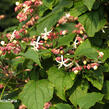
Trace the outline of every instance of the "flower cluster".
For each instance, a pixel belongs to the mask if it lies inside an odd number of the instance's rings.
[[[13,53],[17,54],[21,51],[21,47],[19,46],[19,42],[15,40],[14,41],[7,44],[6,45],[4,41],[1,41],[1,45],[3,46],[0,46],[0,55],[5,55],[7,53],[11,53],[12,50],[13,52]]]
[[[59,37],[64,37],[64,35],[68,34],[68,30],[62,30],[58,32],[54,32],[55,30],[51,29],[53,30],[47,31],[47,28],[44,29],[44,33],[41,33],[41,37],[40,35],[37,39],[37,41],[33,41],[29,44],[34,47],[32,49],[36,50],[37,52],[40,49],[47,49],[52,48],[51,51],[56,57],[56,61],[59,65],[59,69],[64,66],[67,70],[71,72],[72,71],[76,74],[77,74],[81,71],[86,69],[88,70],[92,69],[97,70],[98,66],[100,65],[99,62],[94,62],[94,60],[89,59],[85,57],[82,58],[78,60],[76,60],[73,58],[65,58],[69,55],[73,56],[75,51],[81,43],[83,43],[88,37],[85,33],[84,27],[80,23],[76,23],[75,26],[76,29],[72,31],[72,34],[76,33],[76,36],[73,42],[70,46],[71,46],[69,50],[68,48],[66,51],[66,46],[61,46],[57,48],[58,47],[54,48],[53,45],[53,40],[56,39],[61,38]],[[75,18],[68,13],[59,20],[57,25],[60,26],[58,25],[63,25],[68,22],[76,22],[74,21],[78,19],[76,18]],[[103,57],[104,53],[98,51],[98,59]]]
[[[28,0],[30,1],[26,1],[23,3],[18,3],[17,1],[16,5],[17,5],[15,9],[15,11],[17,11],[21,9],[21,10],[17,16],[17,18],[19,21],[20,22],[27,20],[28,16],[31,15],[32,17],[32,13],[35,11],[34,8],[37,9],[36,7],[39,7],[37,6],[42,5],[42,2],[39,0]]]
[[[15,11],[21,10],[17,16],[20,22],[27,20],[28,16],[31,15],[31,17],[29,21],[25,24],[22,27],[19,31],[17,30],[15,30],[11,33],[9,33],[6,35],[9,41],[10,42],[6,44],[4,41],[1,41],[0,52],[1,55],[5,55],[8,51],[9,54],[12,50],[15,54],[18,54],[21,50],[22,49],[20,45],[19,40],[22,42],[29,43],[32,49],[38,52],[41,49],[50,49],[51,51],[55,56],[55,60],[58,64],[58,67],[59,69],[64,66],[66,70],[70,72],[72,71],[76,74],[77,74],[81,71],[85,70],[85,69],[89,70],[92,69],[97,70],[98,66],[100,65],[99,62],[94,62],[94,60],[89,59],[85,57],[85,56],[79,59],[78,60],[73,57],[74,54],[79,45],[83,43],[88,37],[85,32],[85,30],[81,23],[78,22],[78,18],[76,17],[71,16],[70,13],[65,13],[65,14],[62,18],[61,17],[57,23],[56,27],[54,27],[50,30],[49,31],[47,27],[44,28],[44,32],[39,35],[41,36],[38,36],[36,35],[31,38],[32,37],[23,37],[19,34],[23,34],[24,36],[28,33],[27,32],[26,28],[29,28],[29,26],[33,26],[35,22],[39,19],[39,17],[38,15],[32,16],[33,11],[37,10],[37,7],[41,5],[43,3],[39,0],[28,0],[30,1],[26,1],[23,3],[16,3],[17,7],[16,6]],[[70,46],[69,48],[65,46],[54,47],[53,45],[53,41],[56,39],[58,44],[58,39],[64,37],[65,37],[65,35],[69,34],[69,30],[58,30],[55,28],[60,28],[58,27],[63,26],[69,23],[73,23],[73,25],[75,24],[74,28],[72,28],[72,35],[75,34],[76,34],[74,39],[72,39],[72,40],[69,46]],[[103,57],[104,53],[102,52],[97,51],[98,53],[98,59]],[[72,57],[69,57],[70,56]]]

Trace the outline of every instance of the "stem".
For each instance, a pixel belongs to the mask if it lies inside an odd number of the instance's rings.
[[[76,61],[75,64],[77,67],[80,67],[78,63]]]
[[[0,101],[4,93],[5,89],[7,85],[11,79],[12,78],[10,78],[5,85],[5,87],[4,87],[0,96]]]

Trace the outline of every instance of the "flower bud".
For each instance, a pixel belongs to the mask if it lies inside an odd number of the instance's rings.
[[[61,49],[60,54],[64,54],[64,51],[62,50]]]
[[[44,37],[44,40],[48,40],[48,37]]]
[[[15,44],[18,42],[15,40],[12,42]]]
[[[2,50],[0,50],[0,56],[2,54]]]
[[[76,70],[75,69],[74,74],[78,74],[79,72],[80,71]]]
[[[93,68],[95,70],[99,69],[97,68],[99,67],[95,65]]]
[[[87,67],[88,70],[92,67],[88,64]]]
[[[104,53],[103,52],[99,52],[99,56],[102,57],[103,57]]]
[[[85,61],[84,59],[83,64],[86,65],[87,63],[86,59]]]

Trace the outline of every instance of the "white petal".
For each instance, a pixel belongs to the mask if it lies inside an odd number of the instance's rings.
[[[58,68],[60,69],[61,68],[63,64],[60,64]]]
[[[40,39],[40,36],[38,36],[37,41],[38,43]]]
[[[71,59],[67,59],[63,62],[66,62],[70,60]]]
[[[61,62],[57,60],[56,61],[56,62],[61,64],[63,62]]]
[[[63,55],[61,55],[61,61],[63,61]]]
[[[45,26],[44,30],[46,34],[47,31],[47,28]]]

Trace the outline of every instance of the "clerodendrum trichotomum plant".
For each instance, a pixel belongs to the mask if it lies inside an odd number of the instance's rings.
[[[17,12],[17,19],[19,20],[19,24],[15,26],[10,27],[6,29],[1,33],[0,40],[0,90],[1,94],[0,99],[0,109],[109,109],[109,70],[109,29],[108,18],[109,4],[108,0],[28,0],[24,0],[16,2],[15,12]]]

